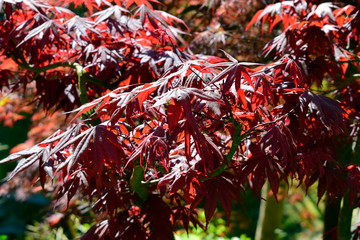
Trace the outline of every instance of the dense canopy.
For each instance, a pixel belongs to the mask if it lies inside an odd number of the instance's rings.
[[[267,37],[274,36],[264,47],[262,63],[242,62],[228,52],[234,45],[207,56],[211,50],[196,49],[199,38],[192,38],[192,30],[175,14],[169,14],[171,1],[123,0],[108,1],[70,0],[59,1],[3,0],[0,4],[0,79],[2,95],[10,92],[18,97],[27,95],[35,108],[41,108],[50,115],[56,112],[70,112],[72,122],[26,149],[12,154],[0,162],[20,160],[8,179],[18,178],[21,171],[35,171],[33,178],[46,191],[53,191],[54,201],[65,198],[68,205],[75,203],[71,200],[85,198],[96,213],[97,222],[81,239],[173,239],[174,228],[180,224],[187,230],[190,224],[203,227],[196,210],[200,203],[204,207],[207,225],[214,214],[219,202],[229,220],[233,201],[243,201],[245,188],[250,188],[258,197],[267,180],[276,198],[281,180],[290,185],[294,179],[308,188],[316,182],[319,201],[325,193],[332,200],[344,198],[352,208],[359,205],[358,192],[360,188],[359,147],[359,67],[360,7],[338,3],[300,0],[275,2],[258,11],[246,27],[247,32],[258,26]],[[3,119],[15,118],[14,109],[24,107],[5,99]],[[219,31],[210,37],[212,44],[228,44],[228,33]],[[189,1],[196,7],[210,12],[219,1]],[[194,22],[190,27],[201,26],[202,22]],[[13,104],[10,110],[5,109],[6,104]],[[350,225],[345,232],[350,235]],[[352,237],[357,238],[357,229]]]

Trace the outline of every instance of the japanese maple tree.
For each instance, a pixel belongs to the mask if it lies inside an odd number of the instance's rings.
[[[16,75],[12,69],[0,69],[1,88],[16,92],[32,89],[35,103],[47,111],[63,111],[75,113],[72,123],[64,130],[60,130],[28,149],[15,153],[0,162],[19,161],[9,179],[32,166],[37,166],[38,170],[35,178],[45,191],[49,185],[53,186],[54,201],[65,198],[69,206],[72,199],[87,198],[96,214],[98,221],[81,239],[173,239],[174,226],[181,224],[187,230],[190,224],[203,227],[197,216],[196,207],[203,202],[207,225],[213,216],[219,201],[229,220],[233,201],[241,201],[241,192],[249,186],[257,196],[267,180],[274,195],[278,195],[280,181],[297,180],[308,188],[318,180],[318,200],[326,193],[330,200],[345,198],[342,211],[349,210],[339,217],[339,237],[350,236],[349,218],[343,219],[359,201],[357,193],[360,189],[358,122],[359,117],[357,69],[360,31],[360,8],[351,5],[338,7],[330,3],[318,3],[303,0],[285,1],[272,4],[257,13],[249,24],[261,23],[264,30],[281,32],[263,48],[266,55],[274,57],[274,62],[263,64],[240,62],[224,51],[223,58],[192,53],[187,47],[185,37],[189,30],[183,20],[159,9],[159,1],[136,0],[94,1],[85,0],[61,1],[2,0],[0,4],[2,19],[0,23],[0,46],[1,60],[16,67]],[[81,4],[87,10],[78,16],[73,10]]]

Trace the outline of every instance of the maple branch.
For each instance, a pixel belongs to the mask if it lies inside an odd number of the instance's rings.
[[[74,65],[72,63],[68,62],[58,62],[42,67],[34,68],[27,64],[26,70],[27,69],[31,71],[39,74],[47,71],[50,70],[60,67],[69,67],[74,68]]]
[[[86,71],[80,64],[76,63],[74,64],[78,78],[78,86],[80,101],[82,105],[88,103],[88,97],[87,92],[86,81],[83,76],[86,72]]]
[[[87,72],[80,64],[76,63],[74,63],[73,66],[75,67],[78,78],[78,84],[79,96],[81,104],[83,105],[89,102],[88,98],[86,82],[86,78]],[[89,117],[94,113],[94,109],[91,109],[85,113],[82,114],[81,117],[84,121],[85,122],[90,122]],[[96,125],[100,124],[100,122],[98,118],[93,122]]]
[[[78,81],[79,98],[82,105],[89,102],[87,93],[87,89],[86,82],[90,82],[96,85],[103,87],[107,89],[112,89],[116,86],[114,86],[105,82],[100,81],[96,79],[87,72],[79,63],[63,62],[58,62],[42,67],[37,67],[37,68],[30,66],[23,56],[24,55],[19,52],[18,48],[20,62],[14,54],[11,55],[12,60],[16,63],[21,67],[30,71],[36,73],[36,76],[44,72],[60,67],[69,67],[76,70]],[[91,110],[88,112],[83,114],[81,118],[86,119],[95,111]],[[100,121],[95,121],[98,123]]]
[[[229,164],[235,154],[237,149],[241,142],[243,140],[250,135],[259,130],[256,129],[257,126],[254,127],[254,128],[247,131],[243,134],[241,134],[242,128],[242,124],[235,126],[235,130],[232,145],[226,157],[226,162],[224,163],[213,172],[210,177],[207,177],[200,180],[203,181],[209,180],[219,175],[226,170],[227,165]]]
[[[343,82],[336,87],[336,88],[329,90],[309,89],[312,91],[314,91],[320,93],[324,95],[329,94],[333,92],[343,88],[346,87],[354,82],[355,82],[356,79],[354,78],[359,78],[360,76],[360,74],[354,74],[352,78],[348,78],[348,80]]]
[[[18,60],[16,56],[12,54],[11,56],[12,60],[18,64],[21,67],[28,70],[38,74],[60,67],[69,67],[74,69],[77,70],[77,67],[78,63],[66,62],[59,62],[53,63],[43,67],[33,67],[29,65],[22,54],[19,54],[19,58],[21,61]],[[112,89],[117,86],[115,85],[117,84],[109,84],[105,82],[100,81],[95,78],[87,72],[86,71],[81,75],[85,77],[87,81],[104,88],[108,89]]]
[[[87,81],[92,83],[101,87],[103,87],[110,90],[114,88],[115,86],[116,88],[117,83],[113,84],[111,84],[104,82],[98,80],[91,75],[87,72],[83,75],[85,77]]]
[[[35,73],[41,74],[39,73],[45,72],[49,70],[54,69],[58,67],[70,67],[74,68],[73,64],[70,62],[59,62],[55,63],[42,67],[35,68],[35,67],[30,66],[30,65],[26,60],[19,48],[16,48],[16,50],[19,56],[18,57],[21,61],[22,62],[18,61],[17,57],[13,54],[11,54],[11,59],[15,62],[20,66]],[[15,42],[13,39],[13,43]]]
[[[211,179],[219,175],[224,171],[225,171],[227,166],[230,162],[235,154],[238,147],[242,140],[243,140],[252,134],[256,132],[262,132],[263,130],[256,129],[259,128],[259,127],[275,123],[283,119],[289,115],[287,114],[289,114],[294,111],[297,106],[298,108],[298,104],[293,108],[289,111],[289,112],[278,118],[273,121],[268,122],[256,125],[256,126],[251,129],[250,129],[243,134],[241,134],[242,128],[242,123],[239,124],[234,118],[232,113],[233,112],[229,111],[230,118],[235,130],[233,137],[233,141],[230,150],[227,155],[226,158],[226,162],[221,165],[215,170],[211,176],[200,180],[205,181]]]
[[[273,121],[268,122],[256,125],[251,129],[248,130],[242,134],[241,133],[243,124],[236,121],[233,116],[232,112],[230,110],[228,117],[230,118],[235,130],[233,137],[233,141],[230,149],[227,155],[226,156],[226,160],[227,161],[222,164],[215,170],[213,172],[209,177],[206,177],[198,180],[202,181],[206,181],[212,179],[217,176],[219,175],[226,170],[228,165],[232,159],[235,154],[238,147],[243,140],[249,136],[257,132],[263,132],[263,130],[257,128],[267,125],[273,124],[278,122],[282,120],[295,110],[299,105],[298,103],[297,105],[293,107],[290,111],[283,115]],[[155,180],[147,181],[141,181],[141,184],[151,186],[157,184],[159,181],[159,179],[153,179]]]
[[[235,127],[235,131],[233,137],[233,141],[229,152],[226,157],[226,162],[229,164],[232,159],[241,141],[244,137],[245,136],[241,135],[242,128],[242,124],[238,125],[238,124],[233,127]]]
[[[355,60],[357,59],[353,60],[349,60],[343,61],[334,61],[337,63],[356,63],[360,62],[360,59]]]

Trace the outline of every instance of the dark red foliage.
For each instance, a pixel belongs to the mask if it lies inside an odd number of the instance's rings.
[[[9,179],[36,163],[39,167],[39,179],[43,189],[50,180],[56,187],[55,194],[56,198],[67,197],[68,204],[72,198],[86,196],[93,205],[99,217],[98,222],[81,239],[172,239],[175,224],[202,226],[197,218],[196,207],[203,200],[207,226],[219,202],[229,219],[233,201],[241,201],[240,193],[247,185],[259,196],[265,182],[269,181],[274,197],[278,196],[280,180],[297,179],[308,188],[317,181],[319,201],[326,191],[333,197],[341,197],[350,187],[351,201],[358,203],[360,173],[355,156],[350,162],[343,162],[336,158],[336,140],[340,137],[357,147],[351,150],[358,157],[359,110],[359,83],[354,71],[358,66],[360,8],[351,6],[339,8],[331,3],[315,4],[311,1],[299,0],[274,3],[257,13],[249,25],[268,22],[270,32],[282,22],[285,30],[265,46],[264,53],[275,56],[277,61],[263,65],[238,61],[224,51],[225,58],[197,55],[185,50],[186,44],[182,37],[187,29],[183,21],[165,12],[156,10],[157,1],[135,0],[96,1],[61,1],[61,7],[52,6],[50,2],[23,1],[4,1],[2,8],[5,18],[0,21],[0,52],[2,58],[12,60],[22,72],[19,77],[6,70],[0,70],[1,87],[16,91],[20,85],[24,89],[35,83],[34,101],[47,110],[54,109],[77,112],[72,125],[65,131],[59,131],[33,147],[11,155],[0,162],[20,160]],[[72,2],[77,6],[84,3],[89,12],[80,17],[66,7]]]

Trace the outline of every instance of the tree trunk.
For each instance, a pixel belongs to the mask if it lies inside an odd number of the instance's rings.
[[[276,229],[281,227],[281,225],[283,214],[283,200],[279,200],[277,203],[273,196],[269,196],[268,191],[269,193],[269,185],[267,182],[262,189],[262,195],[267,201],[261,200],[260,206],[258,222],[255,236],[255,240],[275,240],[279,238],[275,231]]]
[[[324,217],[324,229],[323,240],[332,240],[333,235],[336,234],[335,230],[337,226],[340,207],[341,199],[336,199],[330,202],[329,196],[327,194],[326,196],[326,201]]]
[[[348,190],[342,199],[342,203],[339,215],[337,232],[338,240],[346,240],[351,239],[351,230],[352,210],[352,206],[350,206],[349,197],[349,190]]]

